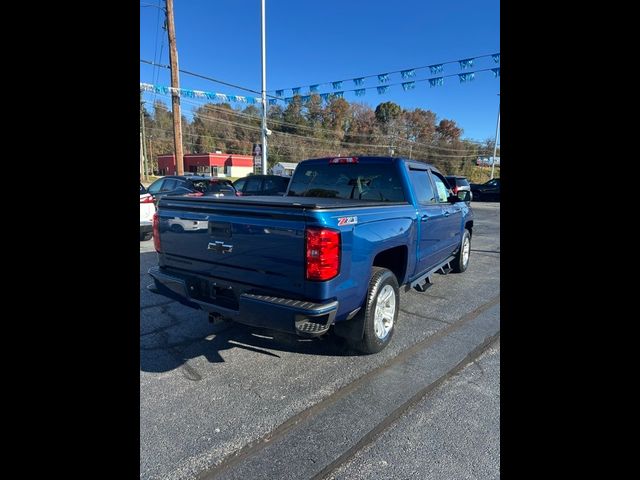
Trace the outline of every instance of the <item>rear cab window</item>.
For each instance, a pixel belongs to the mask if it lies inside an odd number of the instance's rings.
[[[325,163],[299,164],[289,186],[288,196],[351,199],[376,202],[407,202],[404,193],[399,174],[394,164],[390,163],[359,163],[331,164]]]

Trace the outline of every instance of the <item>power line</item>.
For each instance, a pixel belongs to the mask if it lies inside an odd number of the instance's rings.
[[[326,153],[332,149],[325,147],[320,147],[312,145],[300,145],[274,144],[275,149],[283,148],[298,147],[311,152],[318,152],[322,155],[331,155],[331,153]],[[439,163],[443,163],[449,165],[456,161],[449,159],[451,158],[455,158],[459,159],[465,157],[472,157],[476,155],[468,155],[462,154],[460,155],[438,155],[438,157],[434,160]],[[229,146],[225,146],[225,150],[232,151],[247,152],[246,155],[251,155],[251,148],[243,149]],[[375,145],[370,148],[379,149],[387,149],[389,145]],[[187,145],[202,147],[202,144],[193,142],[183,142]],[[233,139],[224,139],[233,142],[251,144],[253,142],[240,141]],[[423,155],[428,152],[421,151],[420,149],[415,149],[414,153]],[[170,139],[161,139],[155,138],[156,141],[170,141]],[[154,128],[152,129],[162,131],[165,133],[171,133],[161,129]],[[168,155],[166,154],[156,154],[156,156],[163,155]],[[206,137],[209,138],[219,138],[217,137]],[[196,134],[186,134],[193,136]]]
[[[164,44],[164,34],[161,40],[160,56],[156,58],[158,39],[160,20],[160,15],[161,9],[159,8],[157,13],[156,30],[154,50],[154,62],[162,60],[162,52]],[[152,73],[152,78],[155,78],[154,83],[158,83],[160,69],[154,66]],[[154,93],[153,101],[155,102],[156,96]],[[163,27],[164,30],[164,24]]]
[[[318,142],[335,146],[350,146],[363,148],[388,148],[393,147],[397,149],[403,147],[403,145],[398,145],[397,142],[393,145],[381,144],[365,144],[352,142],[348,142],[343,140],[334,140],[303,136],[286,132],[272,131],[277,136],[283,136],[289,138],[299,138],[309,142]],[[449,155],[440,153],[436,150],[442,147],[418,143],[412,144],[412,148],[415,148],[416,153],[430,153],[439,157],[450,158],[459,158],[467,156],[475,156],[478,154],[467,151],[463,145],[458,149],[447,149],[447,150],[461,152],[456,155]],[[215,117],[211,117],[200,115],[204,119],[212,122],[258,132],[261,129],[244,124],[233,122]],[[238,141],[240,140],[225,139],[231,141]]]
[[[184,103],[190,104],[223,113],[226,113],[257,120],[260,120],[260,117],[236,111],[236,110],[218,107],[213,104],[203,104],[191,101],[187,99],[183,99]],[[269,123],[294,127],[311,131],[315,133],[317,131],[326,132],[335,135],[335,131],[320,127],[311,127],[304,125],[299,125],[270,118]],[[431,149],[435,149],[447,151],[458,151],[458,148],[450,148],[437,145],[431,145],[424,143],[405,139],[393,134],[394,139],[408,142],[414,145],[418,145],[425,146]],[[346,133],[345,136],[371,138],[372,134],[368,134]],[[192,118],[195,114],[202,118],[218,118],[216,117],[207,117],[201,113],[197,113],[191,112]],[[381,136],[390,137],[392,135],[387,135],[380,133]],[[469,140],[463,140],[469,143],[476,143]],[[168,97],[170,95],[160,94]],[[286,132],[277,132],[281,134]],[[353,145],[362,145],[355,143]]]
[[[163,10],[165,10],[166,9],[159,4],[142,3],[140,4],[141,8],[150,7],[154,7]]]
[[[210,81],[228,86],[260,95],[261,95],[261,92],[243,87],[238,85],[223,81],[210,77],[182,69],[179,69],[179,72],[189,75],[208,80]],[[157,63],[146,60],[140,59],[140,62],[168,69],[170,69],[170,66]],[[268,95],[267,96],[271,98],[279,99],[279,97]]]

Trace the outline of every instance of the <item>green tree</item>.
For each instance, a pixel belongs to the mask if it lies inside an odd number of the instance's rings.
[[[288,124],[283,126],[283,132],[301,135],[307,133],[305,129],[300,127],[306,127],[306,120],[302,112],[302,104],[300,95],[295,95],[284,111],[282,120]]]

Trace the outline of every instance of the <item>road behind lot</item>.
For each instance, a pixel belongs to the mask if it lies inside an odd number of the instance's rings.
[[[238,325],[213,326],[207,322],[206,315],[146,291],[150,278],[145,272],[157,262],[152,241],[140,242],[141,324],[140,406],[141,452],[140,476],[144,479],[231,478],[306,478],[335,475],[348,479],[360,461],[391,461],[377,455],[379,445],[394,444],[394,434],[412,414],[424,428],[405,431],[411,445],[426,445],[433,438],[446,445],[446,428],[439,428],[434,413],[438,396],[470,370],[464,367],[478,358],[499,337],[500,283],[499,203],[473,203],[476,220],[473,237],[471,264],[465,274],[434,275],[434,285],[426,293],[410,292],[402,295],[397,329],[389,347],[377,355],[359,356],[334,337],[304,340],[289,336],[257,333]],[[436,473],[451,469],[459,473],[472,467],[431,445],[430,454],[442,455],[441,467],[433,466],[435,478],[447,478]],[[473,409],[464,407],[478,402],[472,391],[460,389],[453,394],[458,400],[458,413],[463,421]],[[487,432],[498,430],[497,401],[486,403]],[[496,457],[480,476],[455,474],[451,478],[498,478]],[[469,442],[469,448],[483,449],[488,445]],[[421,470],[428,466],[414,462],[410,468]],[[497,392],[494,374],[494,381],[487,391]],[[450,440],[464,433],[452,431]]]

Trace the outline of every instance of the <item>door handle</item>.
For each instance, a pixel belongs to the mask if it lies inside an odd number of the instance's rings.
[[[444,216],[447,217],[451,214],[450,213],[449,211],[444,211]]]
[[[425,222],[426,221],[427,221],[429,217],[427,216],[429,215],[424,215],[421,217],[421,221]]]

